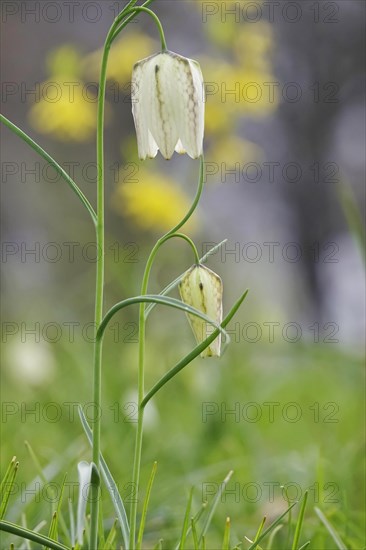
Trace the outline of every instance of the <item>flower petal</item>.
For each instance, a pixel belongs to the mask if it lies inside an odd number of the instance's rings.
[[[143,67],[147,64],[145,59],[142,62],[135,64],[132,75],[132,111],[136,130],[138,149],[138,155],[141,160],[145,160],[147,158],[154,158],[158,152],[158,147],[149,130],[146,113],[146,106],[144,102],[144,91],[146,88],[146,73]]]
[[[146,67],[146,84],[143,91],[143,104],[147,107],[145,112],[149,129],[162,154],[166,159],[170,159],[174,152],[179,137],[174,113],[177,91],[174,76],[174,60],[168,52],[164,52],[151,57]]]
[[[198,63],[187,58],[179,57],[176,67],[177,71],[176,76],[180,92],[177,96],[175,116],[177,121],[179,137],[182,143],[183,147],[191,158],[197,158],[202,154],[204,129],[204,86],[203,79],[200,67]]]

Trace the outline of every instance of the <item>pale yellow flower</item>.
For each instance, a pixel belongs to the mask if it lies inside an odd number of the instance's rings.
[[[45,90],[54,90],[55,95],[51,97],[57,100],[48,101],[47,96],[43,97],[37,102],[32,105],[28,114],[30,124],[40,133],[48,134],[62,141],[69,141],[82,142],[88,140],[93,136],[96,126],[96,103],[87,99],[84,94],[84,85],[82,81],[73,82],[73,90],[68,84],[61,81],[54,80],[41,83]],[[90,97],[90,90],[87,95]]]
[[[174,227],[180,219],[182,219],[189,209],[191,204],[191,199],[188,197],[174,180],[161,173],[155,172],[139,167],[139,171],[134,175],[134,179],[138,179],[138,182],[132,181],[119,184],[113,196],[112,203],[113,207],[120,213],[130,219],[132,223],[144,230],[163,231],[167,231]],[[192,217],[184,228],[185,232],[191,232],[196,228],[196,223]],[[121,178],[125,177],[124,172]]]
[[[29,111],[28,116],[31,125],[40,133],[50,135],[62,141],[82,142],[92,138],[96,128],[96,116],[97,110],[96,101],[97,87],[88,85],[80,78],[81,68],[81,56],[72,45],[66,44],[49,53],[46,59],[46,64],[50,75],[48,79],[39,85],[39,94]]]
[[[183,302],[191,306],[205,314],[212,320],[218,324],[222,323],[223,308],[222,304],[223,292],[223,284],[221,279],[218,275],[208,268],[202,265],[194,265],[184,274],[179,285],[179,291]],[[187,314],[191,326],[198,345],[211,335],[215,327],[204,320],[191,314]],[[201,357],[219,357],[221,352],[221,333],[206,349],[201,352]]]

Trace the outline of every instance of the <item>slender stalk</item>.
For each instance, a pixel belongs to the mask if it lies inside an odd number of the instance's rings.
[[[138,419],[136,435],[132,482],[137,498],[131,503],[130,520],[130,547],[132,550],[135,546],[136,532],[136,524],[138,500],[140,472],[142,444],[143,430],[144,404],[144,377],[145,353],[145,328],[146,324],[145,309],[145,304],[141,301],[139,309],[139,350],[138,373]],[[204,160],[202,154],[200,160],[199,182],[197,192],[191,207],[185,216],[176,226],[157,241],[150,254],[145,267],[141,289],[141,296],[147,293],[149,279],[151,270],[155,256],[161,245],[185,224],[194,212],[196,208],[203,190],[204,179]],[[198,259],[198,252],[194,254]]]
[[[126,7],[114,21],[107,35],[104,46],[100,73],[97,118],[97,167],[98,171],[97,182],[97,221],[96,226],[97,254],[95,304],[95,326],[97,331],[102,320],[103,314],[104,272],[104,258],[105,252],[104,237],[104,116],[108,58],[115,31],[126,14]],[[101,421],[100,409],[101,403],[101,371],[102,363],[101,342],[96,338],[94,351],[93,396],[96,415],[94,420],[92,453],[93,461],[99,473],[100,467],[100,443]],[[99,485],[91,484],[91,493],[90,550],[97,550],[99,500],[100,496]],[[133,0],[128,7],[134,4]]]
[[[103,150],[104,138],[103,134],[104,120],[104,112],[107,64],[110,47],[110,44],[106,42],[103,54],[100,77],[98,101],[97,124],[97,167],[98,171],[97,180],[97,225],[96,229],[97,237],[97,254],[96,277],[95,302],[95,325],[96,331],[102,321],[103,313],[104,271],[104,158]],[[94,347],[93,401],[96,413],[94,420],[92,458],[99,473],[100,466],[100,442],[101,420],[100,416],[101,394],[101,345],[97,338]],[[97,550],[99,498],[100,498],[99,487],[97,484],[91,484],[91,512],[90,535],[90,550]]]

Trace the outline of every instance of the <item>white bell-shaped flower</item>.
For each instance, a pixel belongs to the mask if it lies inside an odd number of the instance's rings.
[[[204,90],[203,79],[200,67],[197,62],[168,51],[164,51],[147,58],[135,64],[132,76],[132,110],[136,129],[139,158],[143,160],[147,158],[154,158],[159,150],[166,159],[170,159],[175,151],[179,153],[186,153],[193,158],[197,158],[202,154],[204,127]]]
[[[223,288],[223,284],[221,278],[211,270],[202,265],[194,265],[184,274],[179,285],[180,294],[183,302],[206,314],[211,319],[221,325],[223,312],[222,304]],[[194,315],[188,314],[188,318],[195,336],[197,343],[203,342],[215,330],[214,326]],[[220,356],[221,348],[221,334],[201,353],[201,357],[207,357]]]

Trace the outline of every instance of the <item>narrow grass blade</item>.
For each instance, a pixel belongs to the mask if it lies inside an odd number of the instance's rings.
[[[314,507],[314,509],[319,518],[324,525],[328,532],[332,538],[336,545],[339,550],[347,550],[346,546],[342,540],[339,535],[331,524],[320,509],[318,507]]]
[[[61,487],[60,497],[59,497],[56,510],[53,515],[48,537],[54,540],[58,540],[58,523],[61,513],[61,509],[63,497],[64,490],[67,476],[67,474],[65,474]]]
[[[157,462],[155,461],[153,465],[152,471],[149,480],[145,497],[144,501],[138,536],[137,545],[137,550],[141,550],[142,542],[145,526],[147,511],[151,493],[152,488],[156,473],[157,467]]]
[[[185,543],[189,521],[191,507],[192,503],[194,488],[192,487],[190,491],[186,509],[184,521],[182,530],[181,539],[179,545],[179,550],[184,550]]]
[[[304,550],[310,545],[311,541],[310,540],[308,541],[299,548],[299,550]]]
[[[205,536],[202,537],[201,546],[201,550],[206,550],[206,540]]]
[[[104,517],[103,512],[103,505],[101,497],[99,500],[98,526],[98,530],[99,544],[101,548],[104,548],[105,542],[104,530],[104,526],[103,517]]]
[[[264,515],[264,517],[260,524],[254,539],[254,542],[257,541],[260,536],[262,532],[267,518]]]
[[[229,516],[226,520],[225,530],[224,533],[224,537],[223,541],[222,550],[230,550],[230,534],[231,522]]]
[[[129,535],[130,531],[127,516],[124,505],[116,484],[111,473],[108,468],[106,463],[101,453],[100,458],[102,476],[112,501],[116,514],[119,521],[125,547],[128,548],[129,542]],[[92,445],[92,430],[91,430],[81,407],[79,405],[79,414],[81,422],[90,445]]]
[[[57,540],[57,512],[55,511],[52,516],[48,535],[49,539],[53,540]],[[46,550],[48,546],[44,546],[42,550]]]
[[[184,274],[183,273],[165,287],[158,295],[164,296],[168,294],[172,290],[177,287],[182,278]],[[203,264],[208,258],[210,256],[217,252],[217,250],[223,246],[227,241],[227,239],[225,239],[209,250],[205,255],[200,258],[200,263]],[[157,304],[149,304],[145,310],[145,318],[146,320],[151,311]]]
[[[292,545],[292,550],[297,550],[298,545],[301,533],[305,510],[307,502],[308,495],[308,491],[305,491],[302,504],[300,510],[296,526],[295,531],[294,537]]]
[[[155,546],[153,550],[161,550],[163,549],[162,542],[163,544],[163,539],[159,539],[159,540]]]
[[[249,537],[245,536],[245,538],[244,536],[245,540],[251,544],[252,544],[256,541],[251,540]],[[257,548],[257,550],[263,550],[261,546],[258,545]]]
[[[203,502],[200,509],[196,514],[194,517],[194,521],[196,525],[206,510],[207,508],[207,502]],[[189,525],[186,534],[186,538],[189,534],[190,535],[192,529],[191,524],[189,521]],[[175,548],[175,550],[179,550],[179,542],[178,544]]]
[[[26,539],[30,540],[46,547],[52,550],[69,550],[69,548],[58,542],[52,540],[45,536],[25,528],[19,526],[10,522],[4,520],[0,520],[0,531],[4,531],[20,537]]]
[[[6,472],[3,480],[1,484],[1,492],[0,515],[0,519],[4,518],[7,508],[12,490],[15,480],[19,466],[19,462],[16,461],[16,457],[13,458]]]
[[[276,520],[265,530],[257,540],[253,542],[253,544],[247,549],[249,550],[253,550],[258,547],[259,542],[260,542],[271,532],[292,509],[297,503],[298,502],[295,502]]]
[[[226,486],[233,474],[233,470],[231,470],[220,485],[220,487],[210,505],[209,506],[207,516],[205,520],[203,528],[198,541],[201,541],[202,537],[205,536],[210,525],[214,514],[217,507],[225,490]]]
[[[116,532],[117,521],[119,520],[115,520],[104,544],[103,549],[106,550],[113,550],[114,546],[115,546],[115,542],[117,531]]]
[[[196,523],[193,517],[191,519],[191,529],[194,547],[194,550],[199,550],[199,542],[196,527]]]
[[[12,474],[15,463],[16,465],[17,460],[15,455],[10,462],[8,467],[1,482],[0,487],[0,494],[3,495],[4,487],[5,489],[5,484],[7,484],[9,480],[9,478]]]

